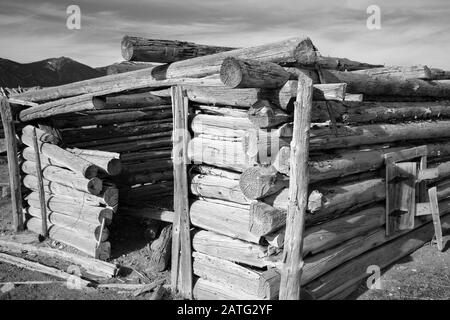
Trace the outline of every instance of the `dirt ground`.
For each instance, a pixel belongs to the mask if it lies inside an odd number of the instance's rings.
[[[422,299],[428,300],[443,299],[450,299],[450,250],[440,253],[434,245],[427,244],[412,254],[392,265],[382,272],[382,289],[374,290],[368,290],[365,282],[347,299],[354,300],[369,300]],[[0,263],[0,300],[18,299],[81,300],[110,300],[133,299],[149,299],[151,293],[146,294],[135,297],[132,293],[118,290],[89,288],[82,290],[76,290],[67,288],[66,284],[53,277],[15,267],[4,263]],[[123,283],[149,283],[155,280],[165,278],[167,285],[170,281],[169,271],[159,272],[153,272],[147,269],[148,263],[148,252],[149,242],[143,237],[144,225],[143,221],[138,221],[124,217],[117,216],[111,229],[112,255],[112,262],[125,267],[121,269],[118,282]],[[0,199],[0,236],[11,235],[11,213],[10,198]],[[18,285],[13,288],[4,288],[5,283],[19,281],[54,281],[54,283],[33,285]],[[76,251],[53,241],[46,240],[39,245],[53,247],[71,251]],[[170,294],[170,289],[167,289],[163,299],[178,299]],[[5,167],[0,165],[0,176],[4,175]],[[38,261],[46,265],[46,261]]]

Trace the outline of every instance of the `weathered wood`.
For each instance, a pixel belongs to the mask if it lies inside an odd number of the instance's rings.
[[[268,266],[274,266],[274,261],[269,260],[271,255],[277,252],[276,250],[269,250],[267,246],[251,243],[212,232],[200,230],[193,235],[192,243],[194,250],[207,255],[231,261],[261,268]]]
[[[156,96],[149,92],[145,92],[143,93],[124,94],[118,95],[105,97],[105,105],[102,107],[105,109],[123,109],[140,107],[145,106],[154,106],[165,105],[170,104],[170,99],[168,98]]]
[[[258,100],[248,111],[248,118],[255,127],[263,129],[272,128],[284,123],[286,123],[292,120],[291,116],[276,107],[272,106],[272,104],[266,100]]]
[[[153,150],[137,152],[133,152],[124,154],[121,155],[121,159],[122,163],[130,163],[153,159],[170,158],[172,153],[171,149],[162,149],[160,150]]]
[[[279,63],[290,63],[297,62],[304,65],[312,65],[316,58],[316,51],[310,39],[306,38],[298,37],[274,43],[243,49],[239,49],[197,58],[175,62],[168,66],[155,67],[82,81],[57,87],[53,87],[35,91],[28,91],[22,94],[14,95],[14,98],[30,101],[39,102],[59,99],[86,94],[92,94],[96,93],[98,95],[148,87],[168,86],[178,84],[185,84],[190,81],[181,81],[180,78],[199,78],[218,73],[220,69],[221,64],[226,57],[232,57]],[[171,80],[157,80],[159,79],[173,79]],[[195,79],[197,84],[201,81]]]
[[[171,252],[172,230],[172,225],[169,224],[162,229],[160,234],[158,238],[151,243],[150,248],[150,256],[149,269],[154,271],[161,272],[165,270],[169,265]]]
[[[40,118],[45,118],[57,115],[88,110],[104,109],[105,103],[104,98],[95,97],[91,95],[82,95],[45,103],[32,107],[22,110],[19,115],[21,121],[25,122]]]
[[[47,216],[45,199],[45,195],[43,183],[42,170],[39,151],[38,140],[36,132],[36,128],[33,128],[32,137],[35,156],[36,169],[37,177],[37,182],[39,195],[40,205],[40,211],[41,215],[40,215],[42,222],[42,231],[41,235],[44,237],[48,236],[47,220]]]
[[[119,143],[130,142],[138,140],[153,139],[170,136],[172,131],[167,131],[161,132],[157,132],[138,135],[129,136],[125,136],[107,139],[91,141],[83,142],[79,142],[73,143],[71,144],[79,148],[96,148],[97,145],[118,144]]]
[[[130,141],[125,143],[118,143],[112,144],[96,145],[95,148],[100,151],[115,152],[129,152],[142,150],[147,149],[170,147],[172,145],[172,141],[171,137],[162,137],[162,138],[143,140]]]
[[[109,208],[97,206],[93,205],[93,204],[82,199],[73,198],[55,195],[45,194],[45,197],[47,208],[52,211],[69,215],[88,221],[100,221],[104,218],[110,223],[113,216],[113,210]],[[30,206],[38,208],[40,204],[38,195],[34,192],[32,192],[25,198]]]
[[[294,107],[294,119],[293,138],[291,144],[291,150],[290,164],[291,176],[289,182],[289,202],[286,220],[286,239],[283,252],[281,279],[279,285],[280,293],[279,298],[282,300],[293,299],[300,300],[300,282],[303,264],[303,234],[305,222],[305,213],[308,203],[308,192],[309,174],[308,169],[309,147],[309,131],[311,119],[311,114],[313,94],[312,80],[305,76],[299,76],[297,98]]]
[[[244,206],[233,206],[233,203],[205,201],[203,200],[196,200],[191,205],[190,209],[191,217],[191,221],[193,225],[198,227],[234,238],[245,240],[254,243],[259,243],[260,237],[254,235],[247,230],[250,223],[249,212],[249,208]]]
[[[17,157],[17,145],[14,121],[11,108],[6,98],[0,96],[0,110],[5,137],[7,154],[9,175],[9,181],[11,192],[12,216],[12,224],[14,231],[19,231],[23,230],[22,198],[21,191],[20,174],[20,170]]]
[[[245,59],[238,59],[231,57],[227,57],[223,62],[220,69],[220,80],[227,86],[233,88],[278,88],[284,85],[290,79],[290,74],[277,64],[268,62],[263,62]]]
[[[97,241],[94,239],[89,239],[82,237],[77,236],[71,229],[62,228],[54,225],[49,228],[49,234],[50,238],[63,243],[67,245],[71,246],[85,253],[90,256],[103,260],[109,259],[110,255],[111,247],[109,242],[101,242],[97,248]],[[32,218],[27,221],[26,225],[27,229],[35,233],[39,233],[40,223],[39,219]]]
[[[103,204],[112,207],[116,206],[118,203],[118,197],[119,197],[117,188],[104,188],[101,193],[97,196],[77,190],[77,189],[44,179],[43,181],[44,187],[44,191],[49,194],[53,194],[58,195],[75,198],[84,199],[95,204]],[[24,186],[34,191],[38,191],[38,181],[36,176],[30,175],[25,175],[22,181]]]
[[[250,206],[249,212],[250,218],[249,231],[253,234],[260,236],[264,236],[274,232],[281,228],[285,226],[286,220],[286,212],[275,208],[263,202],[253,201]]]
[[[240,173],[233,171],[226,170],[219,168],[209,166],[205,165],[196,165],[191,168],[193,168],[193,172],[198,172],[203,175],[211,175],[217,177],[221,177],[233,180],[239,180],[240,176]]]
[[[372,76],[364,74],[359,74],[351,72],[344,72],[327,70],[323,70],[324,81],[328,83],[333,83],[342,82],[347,83],[347,92],[352,93],[363,93],[366,100],[370,100],[370,96],[389,96],[412,97],[443,98],[448,98],[450,95],[450,82],[446,80],[428,81],[417,79],[401,79],[393,77],[381,76]]]
[[[43,167],[43,177],[48,180],[56,182],[76,189],[82,191],[95,195],[99,195],[101,193],[103,184],[101,180],[96,177],[91,179],[87,179],[83,177],[77,175],[77,174],[66,169],[50,165],[46,165],[48,166]],[[24,173],[36,176],[36,171],[35,167],[34,162],[29,161],[25,161],[21,167]]]
[[[2,253],[0,253],[0,261],[3,263],[8,263],[16,266],[22,268],[30,270],[36,272],[42,273],[61,279],[68,281],[71,280],[72,275],[58,269],[46,266],[39,263],[26,260],[22,258]],[[81,279],[77,279],[77,284],[82,288],[87,286],[91,283],[87,280]]]
[[[222,285],[245,294],[259,297],[261,299],[274,299],[278,294],[278,286],[273,282],[271,277],[269,276],[273,271],[269,270],[264,272],[253,270],[222,259],[206,255],[195,251],[193,255],[194,259],[193,268],[196,275],[206,280],[219,283]]]
[[[384,268],[407,255],[416,250],[431,239],[434,233],[433,224],[429,223],[392,241],[388,242],[384,245],[361,255],[343,264],[309,284],[305,287],[317,298],[326,299],[328,294],[334,290],[342,290],[339,288],[345,288],[343,284],[348,285],[364,279],[368,274],[366,273],[368,265],[375,265]],[[450,216],[447,215],[442,219],[444,231],[448,230],[450,221]]]
[[[247,294],[216,282],[206,280],[202,278],[197,278],[194,285],[193,293],[196,300],[259,300],[262,299],[256,296]]]
[[[162,120],[172,119],[172,113],[169,106],[166,107],[162,107],[157,110],[143,110],[129,111],[129,110],[118,113],[117,112],[109,113],[78,115],[72,115],[65,117],[55,117],[51,119],[51,122],[54,127],[61,128],[77,128],[85,126],[98,125],[103,125],[127,122],[141,120],[153,120],[156,122],[162,122]]]
[[[352,71],[352,73],[369,75],[372,76],[383,76],[396,77],[402,79],[415,79],[432,80],[432,73],[430,69],[426,66],[420,65],[416,65],[414,66],[391,66]]]
[[[431,79],[436,80],[445,80],[450,79],[450,71],[448,71],[436,68],[431,68]]]
[[[266,197],[279,191],[289,185],[289,181],[281,178],[275,168],[271,166],[267,167],[263,166],[256,166],[244,170],[240,177],[239,184],[241,190],[245,197],[249,199],[260,199]]]
[[[113,64],[107,67],[106,70],[106,75],[110,75],[127,72],[137,70],[153,67],[154,67],[158,64],[145,62],[127,61],[121,61],[123,62]]]
[[[190,228],[190,218],[188,194],[187,160],[188,138],[187,134],[188,116],[188,100],[184,97],[183,90],[181,86],[172,87],[172,101],[174,120],[173,143],[173,164],[174,186],[174,210],[176,217],[173,224],[172,247],[172,269],[171,279],[172,289],[179,291],[186,299],[192,299],[192,268],[191,251]]]
[[[319,56],[317,58],[317,64],[323,69],[328,69],[344,71],[348,71],[361,70],[375,68],[383,67],[383,65],[377,64],[372,64],[359,62],[350,60],[346,58],[330,57]]]
[[[205,105],[196,105],[195,108],[197,110],[201,113],[205,114],[216,115],[233,117],[238,118],[246,118],[247,116],[247,109],[245,108],[239,108],[227,107],[227,108]]]
[[[38,146],[38,150],[34,151],[41,153],[47,157],[55,161],[61,165],[86,178],[90,179],[97,176],[98,168],[97,166],[86,160],[77,156],[72,153],[61,148],[56,145],[48,143],[40,143]],[[29,133],[29,130],[33,130],[34,127],[28,126],[23,129],[22,141],[30,147],[34,148],[34,144],[32,142],[32,137]]]
[[[199,196],[211,198],[215,198],[228,201],[244,204],[248,204],[250,201],[245,197],[240,188],[239,184],[239,180],[234,180],[216,176],[211,175],[207,175],[197,174],[192,177],[190,183],[190,189],[193,194]]]
[[[67,150],[79,156],[87,157],[91,156],[95,157],[114,158],[118,159],[122,156],[121,155],[120,153],[108,152],[96,150],[85,149],[71,148],[67,148]]]
[[[61,213],[56,212],[52,212],[47,215],[46,222],[50,227],[53,225],[67,229],[69,229],[76,233],[80,236],[85,238],[97,240],[104,241],[108,240],[109,235],[109,231],[106,227],[101,230],[101,224],[98,220],[94,223],[82,220],[72,216]],[[39,208],[30,207],[26,210],[27,214],[42,221]]]
[[[127,206],[121,206],[121,214],[127,215],[133,217],[150,219],[172,223],[174,219],[174,212],[169,210],[163,209],[154,206],[144,205],[140,204],[139,207]]]
[[[148,62],[169,63],[217,53],[233,50],[237,48],[205,45],[202,45],[190,42],[171,40],[158,40],[126,35],[122,38],[121,47],[122,57],[128,61],[141,61]]]
[[[77,265],[90,274],[104,278],[112,278],[117,274],[118,270],[117,266],[113,264],[64,251],[50,248],[48,247],[37,246],[32,244],[26,244],[0,239],[0,251],[8,253],[44,256],[53,259],[64,261],[68,263]]]

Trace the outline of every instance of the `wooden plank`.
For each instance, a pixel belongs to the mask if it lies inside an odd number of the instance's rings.
[[[184,94],[181,86],[172,87],[172,100],[174,121],[173,140],[173,161],[174,183],[174,206],[175,218],[173,227],[172,242],[172,288],[178,291],[187,299],[192,299],[192,262],[190,232],[189,202],[188,197],[187,156],[187,149],[188,139],[187,135],[188,101]]]
[[[443,251],[444,248],[443,241],[442,227],[440,217],[439,209],[437,192],[437,188],[433,187],[428,190],[429,197],[430,201],[430,205],[431,213],[433,221],[434,228],[437,245],[439,251]]]
[[[42,231],[41,235],[44,237],[48,237],[47,218],[45,195],[43,180],[42,170],[41,163],[41,158],[39,152],[38,142],[37,139],[36,129],[37,128],[33,127],[32,136],[33,144],[35,155],[36,170],[38,183],[38,190],[39,194],[40,206],[42,225]]]
[[[5,136],[8,162],[9,175],[11,194],[13,227],[15,231],[19,231],[23,230],[23,223],[22,202],[20,172],[17,155],[17,151],[16,136],[13,118],[11,108],[7,99],[1,96],[0,101],[0,111],[2,119],[3,128]]]
[[[290,171],[291,173],[289,187],[289,192],[290,198],[287,215],[286,224],[286,232],[283,256],[282,274],[280,284],[280,300],[296,300],[300,299],[300,282],[303,264],[303,235],[305,220],[305,212],[307,205],[309,174],[308,169],[309,147],[309,132],[311,116],[312,102],[313,83],[311,78],[300,75],[298,81],[298,87],[297,100],[295,104],[293,138],[291,144]]]

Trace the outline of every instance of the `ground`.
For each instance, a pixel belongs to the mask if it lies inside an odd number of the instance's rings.
[[[363,282],[359,289],[348,298],[352,300],[410,299],[450,299],[450,250],[440,253],[434,245],[427,244],[415,252],[392,265],[382,272],[382,289],[369,291]],[[52,277],[22,269],[0,262],[0,299],[78,299],[101,300],[134,299],[148,299],[151,293],[134,297],[132,293],[123,291],[91,288],[80,290],[69,289],[65,284]],[[148,243],[143,236],[143,222],[121,217],[117,217],[115,225],[111,230],[113,262],[127,267],[122,270],[119,278],[122,282],[133,283],[147,283],[157,279],[166,278],[169,284],[169,272],[153,272],[147,269]],[[10,198],[0,199],[0,236],[11,234],[11,213]],[[56,281],[50,284],[26,285],[19,285],[10,290],[3,287],[4,283],[16,281]],[[64,250],[72,250],[62,245],[48,240],[39,245],[45,245],[60,248]],[[173,299],[168,289],[164,297],[164,299]],[[4,166],[0,166],[0,177],[4,172]],[[38,261],[44,263],[47,261]]]

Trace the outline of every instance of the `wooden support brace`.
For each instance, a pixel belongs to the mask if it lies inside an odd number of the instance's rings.
[[[182,86],[174,86],[171,90],[172,98],[173,126],[174,124],[173,137],[173,159],[174,181],[174,208],[175,216],[173,224],[172,245],[172,261],[171,278],[172,290],[179,291],[184,298],[192,299],[192,261],[190,231],[189,203],[188,198],[187,153],[188,137],[187,125],[188,117],[188,99],[184,96]]]
[[[6,144],[10,183],[13,219],[13,227],[15,232],[23,230],[23,221],[22,202],[21,185],[20,170],[18,162],[16,136],[14,123],[10,104],[6,98],[2,97],[0,100],[0,111],[3,125]]]
[[[298,82],[298,89],[294,112],[293,137],[291,144],[290,166],[289,201],[286,222],[286,230],[283,255],[282,260],[282,267],[279,298],[281,300],[300,300],[300,283],[303,265],[303,236],[305,221],[305,213],[308,201],[307,197],[308,193],[309,173],[308,167],[309,149],[309,133],[311,118],[312,101],[313,91],[313,83],[312,79],[304,75],[300,75]]]

